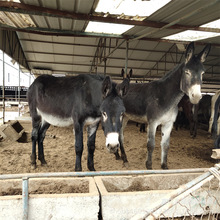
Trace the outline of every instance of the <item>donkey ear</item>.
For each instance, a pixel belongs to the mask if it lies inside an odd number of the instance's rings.
[[[199,58],[201,62],[205,62],[206,59],[210,51],[211,45],[209,44],[207,44],[203,50],[203,51],[200,52],[197,57]]]
[[[194,42],[191,42],[187,47],[185,54],[185,63],[188,63],[189,61],[192,57],[194,53]]]
[[[124,96],[127,94],[129,87],[129,83],[130,85],[129,80],[128,78],[125,78],[121,84],[119,84],[116,86],[116,90],[119,96],[123,97]]]
[[[131,68],[128,75],[129,80],[132,76],[133,72],[133,71]]]
[[[112,89],[112,85],[111,78],[108,76],[106,76],[102,84],[102,92],[104,97],[105,97],[110,93]]]
[[[125,76],[125,72],[123,68],[122,68],[121,72],[121,76],[124,80]]]

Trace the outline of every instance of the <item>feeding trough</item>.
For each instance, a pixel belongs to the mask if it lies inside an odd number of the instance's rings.
[[[95,177],[95,180],[99,189],[101,196],[102,217],[106,220],[109,219],[130,219],[140,213],[151,213],[152,209],[164,200],[168,198],[171,193],[172,193],[182,185],[187,183],[193,180],[201,174],[195,173],[188,173],[186,174],[161,174],[153,175],[131,176],[105,177]],[[211,211],[213,213],[220,213],[220,208],[218,205],[214,205],[216,202],[215,198],[220,198],[220,194],[215,188],[213,189],[208,186],[209,190],[209,195],[214,194],[213,198],[208,199],[206,188],[204,186],[192,194],[188,196],[181,201],[181,205],[178,203],[163,213],[162,217],[177,217],[193,215],[200,215],[204,214],[204,209],[207,208],[207,212]]]
[[[68,178],[33,178],[29,179],[29,187],[28,218],[29,220],[61,219],[97,219],[99,210],[99,194],[95,184],[94,179],[90,177],[80,178],[66,177]],[[22,180],[0,180],[0,219],[22,219],[23,212],[22,205]]]

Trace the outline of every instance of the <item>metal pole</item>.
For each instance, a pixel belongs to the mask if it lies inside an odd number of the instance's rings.
[[[106,64],[107,60],[106,55],[106,37],[104,40],[104,75],[106,75]]]
[[[127,75],[128,61],[128,45],[129,43],[127,39],[126,44],[126,52],[125,65],[125,73],[127,77]]]
[[[20,115],[20,93],[21,89],[20,84],[20,64],[18,69],[19,73],[19,80],[18,93],[18,103],[19,117]]]
[[[52,177],[75,177],[94,176],[102,176],[121,175],[140,175],[157,174],[161,174],[190,173],[195,173],[204,172],[208,170],[208,168],[195,168],[193,169],[180,169],[160,170],[134,170],[114,171],[105,171],[85,172],[65,172],[45,173],[32,173],[26,174],[24,175],[28,178],[33,178]],[[0,175],[0,180],[5,179],[19,179],[23,178],[24,174],[3,174],[5,175]]]
[[[23,218],[21,219],[25,220],[28,220],[28,177],[23,177],[22,180],[22,193],[23,209]]]
[[[3,82],[2,91],[3,105],[3,124],[5,124],[5,67],[4,56],[5,54],[3,50]]]

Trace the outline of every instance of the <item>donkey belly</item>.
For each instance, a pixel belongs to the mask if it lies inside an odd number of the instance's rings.
[[[43,120],[47,122],[52,125],[60,127],[66,127],[72,125],[74,123],[72,117],[68,117],[68,118],[55,115],[53,115],[43,112],[38,109],[37,110],[38,115],[40,115],[42,119]]]
[[[173,122],[177,119],[176,118],[178,112],[178,108],[175,108],[165,113],[159,118],[160,124],[166,124],[168,122]]]
[[[147,116],[145,115],[141,116],[127,113],[124,114],[130,119],[128,120],[130,120],[140,123],[147,123],[148,121]]]
[[[126,112],[125,114],[129,119],[130,120],[140,123],[148,123],[148,120],[152,120],[158,124],[167,124],[165,123],[172,121],[173,123],[176,119],[177,114],[178,112],[178,108],[174,108],[169,111],[162,114],[157,114],[153,116],[148,118],[146,115],[140,115],[130,114]]]

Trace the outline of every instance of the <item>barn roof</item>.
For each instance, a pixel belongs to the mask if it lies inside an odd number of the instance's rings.
[[[220,89],[220,27],[207,27],[203,25],[220,19],[220,0],[188,0],[182,1],[176,0],[172,0],[149,16],[145,17],[139,15],[133,16],[125,13],[117,14],[113,14],[106,12],[95,12],[99,0],[58,0],[54,1],[38,0],[18,0],[16,1],[0,1],[0,48],[20,63],[25,68],[31,70],[32,73],[37,74],[47,73],[52,74],[64,74],[105,73],[112,76],[115,79],[121,79],[121,69],[125,67],[133,69],[133,80],[142,81],[150,81],[161,77],[178,63],[184,59],[184,51],[191,38],[185,41],[181,40],[169,40],[168,36],[190,30],[201,32],[205,31],[217,35],[196,41],[196,52],[200,52],[207,43],[211,43],[212,47],[211,51],[205,63],[206,71],[204,77],[203,92],[211,92]],[[108,24],[106,23],[132,25],[132,28],[121,34],[115,34],[92,32],[85,31],[90,21]],[[124,0],[118,0],[119,4]],[[129,58],[126,64],[126,56]]]

